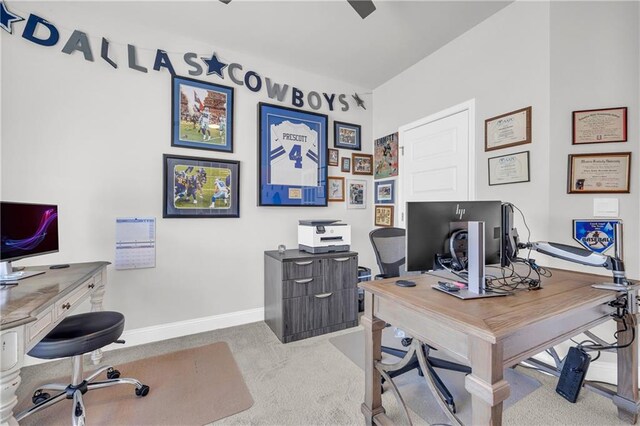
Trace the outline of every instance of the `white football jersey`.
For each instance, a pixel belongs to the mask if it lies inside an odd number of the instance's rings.
[[[277,125],[271,125],[271,143],[269,155],[270,173],[269,183],[273,185],[285,185],[318,186],[318,166],[319,162],[318,155],[318,133],[302,123],[296,124],[285,121]]]

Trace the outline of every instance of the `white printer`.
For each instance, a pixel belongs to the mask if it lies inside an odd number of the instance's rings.
[[[315,254],[322,253],[349,251],[350,247],[351,228],[350,225],[339,223],[339,220],[300,220],[298,227],[298,236],[299,250]]]

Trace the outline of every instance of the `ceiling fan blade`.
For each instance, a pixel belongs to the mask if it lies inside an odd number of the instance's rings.
[[[348,2],[361,17],[363,19],[364,19],[377,9],[376,8],[372,0],[347,0]]]

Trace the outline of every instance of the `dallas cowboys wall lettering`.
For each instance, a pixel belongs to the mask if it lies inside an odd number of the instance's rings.
[[[221,79],[229,78],[236,85],[245,87],[256,94],[266,88],[267,96],[280,102],[288,101],[294,106],[301,108],[307,105],[314,110],[320,110],[325,104],[331,112],[338,108],[345,113],[350,108],[347,95],[312,91],[306,92],[289,84],[278,83],[267,77],[263,77],[255,70],[246,70],[238,63],[227,64],[219,59],[214,51],[210,57],[202,57],[190,51],[181,55],[189,76],[210,75],[214,74]],[[25,22],[22,37],[30,42],[46,47],[54,47],[60,40],[60,31],[52,22],[32,13]],[[91,40],[85,32],[74,29],[62,48],[62,52],[71,55],[77,51],[81,53],[86,61],[94,62]],[[105,37],[101,37],[100,58],[114,69],[118,69],[118,56],[126,54],[113,48]],[[0,1],[0,27],[10,34],[13,34],[13,25],[26,20],[8,10],[4,1]],[[163,68],[172,75],[177,75],[170,56],[175,54],[157,48],[152,68],[160,72]],[[138,63],[137,46],[126,43],[120,43],[127,46],[126,52],[128,68],[144,73],[148,73],[149,64]],[[356,94],[351,96],[359,107],[366,109],[361,98]]]

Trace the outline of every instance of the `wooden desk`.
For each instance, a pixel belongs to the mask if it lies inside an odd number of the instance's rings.
[[[508,297],[470,300],[461,300],[430,288],[439,278],[428,275],[410,278],[418,283],[416,287],[408,288],[396,286],[393,279],[364,282],[359,284],[365,291],[365,314],[362,319],[366,337],[365,400],[361,407],[367,423],[388,424],[389,420],[381,403],[380,374],[374,365],[380,360],[381,333],[386,323],[390,323],[423,342],[447,352],[458,360],[471,366],[473,373],[465,377],[465,388],[472,394],[472,424],[477,425],[500,425],[502,420],[502,403],[510,394],[509,384],[503,379],[503,369],[509,367],[610,319],[615,310],[607,305],[618,296],[617,292],[591,288],[591,284],[610,281],[610,277],[553,269],[553,277],[543,279],[543,289],[536,291],[520,291]],[[638,397],[638,342],[618,351],[618,393],[613,399],[618,408],[619,417],[632,423],[637,421]],[[632,338],[632,331],[637,325],[636,315],[627,314],[625,320],[629,330],[618,334],[618,343],[623,344]],[[618,321],[618,330],[623,330],[622,321]]]
[[[0,413],[0,425],[17,425],[12,410],[17,403],[16,390],[20,383],[20,370],[24,363],[25,354],[31,349],[86,298],[90,297],[91,311],[101,311],[106,281],[106,267],[110,262],[92,262],[88,263],[71,264],[69,268],[52,270],[46,266],[25,268],[28,270],[45,270],[47,273],[20,280],[17,286],[0,288],[0,336],[1,340]],[[101,351],[92,353],[92,360],[96,365],[102,357]]]

